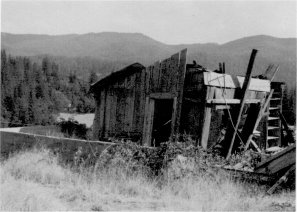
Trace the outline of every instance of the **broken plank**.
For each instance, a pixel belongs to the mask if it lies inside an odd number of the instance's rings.
[[[293,172],[294,170],[295,172],[296,167],[295,163],[294,166],[293,164],[291,168],[289,168],[289,170],[273,185],[267,192],[270,196],[280,184],[286,181],[287,181],[289,174]]]
[[[255,172],[259,173],[274,174],[281,170],[290,166],[296,163],[296,145],[292,145],[284,150],[272,156],[266,160],[258,164],[255,168]]]
[[[256,55],[258,50],[254,49],[253,49],[251,54],[250,59],[248,66],[247,71],[240,94],[241,98],[240,97],[241,101],[239,109],[237,116],[237,119],[234,131],[232,137],[230,147],[226,158],[227,160],[230,158],[233,148],[234,143],[237,133],[238,128],[240,123],[242,113],[244,108],[246,97],[248,95],[246,95],[248,88],[250,84],[251,75],[254,62]]]

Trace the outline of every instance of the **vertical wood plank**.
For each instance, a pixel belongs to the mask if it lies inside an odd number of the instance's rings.
[[[126,133],[128,130],[129,118],[128,116],[129,110],[128,106],[129,108],[130,96],[129,89],[128,89],[131,77],[131,76],[125,78],[125,85],[123,93],[124,97],[123,96],[124,100],[124,104],[123,111],[124,109],[123,125],[123,129],[122,131]]]
[[[145,70],[145,92],[147,96],[150,92],[150,67],[147,67]]]
[[[114,136],[115,132],[116,116],[116,112],[117,100],[117,96],[115,92],[115,91],[114,87],[111,91],[111,98],[112,102],[111,100],[110,117],[110,130],[111,136]]]
[[[169,59],[166,59],[166,67],[165,74],[164,78],[166,79],[164,86],[165,88],[165,92],[172,92],[172,86],[173,82],[172,84],[173,76],[172,78],[173,72],[174,70],[172,69],[171,62],[171,58],[167,58]]]
[[[99,127],[100,125],[99,136],[100,138],[104,136],[105,130],[105,124],[104,126],[105,120],[105,116],[106,100],[106,89],[105,89],[101,91],[101,95],[100,100],[101,100],[100,107],[100,122]]]
[[[208,144],[209,132],[211,121],[211,112],[212,108],[205,105],[203,117],[202,127],[201,138],[201,144],[204,149],[207,149]],[[214,87],[207,87],[206,94],[206,100],[208,99],[212,99],[214,96],[216,88]]]
[[[176,116],[177,102],[177,97],[174,97],[173,100],[172,116],[171,123],[171,132],[169,140],[171,143],[174,139],[174,132],[176,120]]]
[[[126,92],[124,91],[125,87],[125,80],[119,82],[119,85],[117,93],[118,97],[118,102],[116,110],[116,130],[117,134],[121,134],[124,130],[125,118],[125,112],[126,106],[125,108],[126,96]]]
[[[135,84],[136,74],[134,74],[131,78],[131,87],[129,89],[129,97],[130,99],[128,107],[129,112],[128,110],[129,124],[128,131],[129,133],[133,131],[134,131],[133,126],[134,107],[135,97],[135,92],[133,91],[135,91],[134,87],[135,89]]]
[[[101,98],[96,98],[96,104],[95,115],[93,123],[93,140],[99,140],[99,131],[101,130],[100,127],[100,106],[102,102],[100,99]],[[100,94],[101,96],[101,91]]]
[[[145,109],[145,97],[146,99],[145,90],[145,84],[146,80],[145,69],[144,69],[141,74],[140,92],[140,100],[139,104],[140,104],[139,108],[139,112],[137,114],[137,119],[136,124],[137,122],[137,128],[141,135],[143,134],[144,119]]]
[[[106,139],[109,135],[110,125],[110,115],[111,109],[110,111],[111,107],[111,98],[110,89],[111,88],[107,89],[106,94],[106,101],[105,106],[106,104],[105,111],[105,121],[104,119],[105,129],[104,136]]]
[[[179,75],[178,69],[180,53],[175,53],[177,54],[172,55],[170,59],[171,61],[170,60],[171,66],[171,82],[172,80],[171,88],[170,88],[172,93],[176,95],[177,97],[177,92],[176,87],[177,89],[176,85],[178,81],[178,73]]]
[[[143,137],[143,145],[146,146],[151,146],[152,132],[153,122],[154,112],[154,108],[155,102],[154,100],[149,98],[150,97],[146,97],[145,117],[144,120]]]
[[[160,70],[160,62],[158,61],[154,63],[153,70],[153,75],[151,85],[152,83],[151,87],[152,85],[152,92],[157,92],[159,80]]]
[[[179,72],[178,78],[177,89],[178,93],[177,100],[177,107],[175,117],[175,125],[174,134],[178,134],[179,133],[180,121],[182,106],[183,98],[184,80],[185,80],[186,66],[187,49],[181,50],[180,57],[178,72]],[[176,138],[177,139],[178,139],[177,135]]]
[[[133,112],[133,116],[132,127],[135,131],[138,131],[137,122],[138,114],[140,110],[141,104],[140,106],[141,96],[141,73],[137,73],[135,77],[135,85],[133,89],[134,95],[134,104],[133,108],[134,108]]]
[[[158,92],[166,92],[166,90],[167,80],[168,80],[166,76],[166,60],[164,60],[161,62],[160,73],[160,82],[158,88]]]

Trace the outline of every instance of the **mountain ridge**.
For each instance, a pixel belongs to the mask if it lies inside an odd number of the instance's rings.
[[[34,34],[16,34],[1,32],[1,48],[6,50],[10,54],[18,56],[28,56],[49,55],[57,57],[82,58],[86,57],[101,60],[112,61],[116,63],[121,63],[126,64],[138,62],[148,66],[158,60],[164,59],[184,48],[188,48],[188,61],[196,60],[200,64],[209,68],[213,69],[217,68],[219,62],[225,62],[228,73],[241,74],[245,72],[251,50],[255,48],[259,50],[255,64],[255,74],[263,73],[269,64],[280,65],[281,69],[276,77],[277,80],[284,81],[292,85],[296,84],[295,80],[296,76],[296,38],[279,38],[267,35],[257,35],[245,37],[221,44],[215,43],[174,44],[174,45],[163,43],[141,33],[132,33],[110,32],[58,35]]]

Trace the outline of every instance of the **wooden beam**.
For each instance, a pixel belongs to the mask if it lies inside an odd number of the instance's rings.
[[[211,121],[211,112],[212,108],[210,107],[205,107],[204,110],[203,121],[201,137],[201,141],[200,142],[203,148],[206,149],[207,149],[209,133]],[[216,88],[214,87],[206,87],[207,88],[207,92],[206,96],[208,100],[208,98],[213,98],[215,91]]]
[[[180,121],[182,108],[183,93],[184,87],[185,75],[186,71],[187,53],[187,49],[185,49],[180,52],[180,54],[178,72],[178,78],[177,85],[176,89],[178,93],[177,96],[177,101],[175,118],[175,122],[174,133],[175,135],[179,134]],[[176,141],[178,140],[178,136],[175,137]]]
[[[208,104],[215,105],[237,104],[240,104],[241,102],[241,100],[239,99],[207,99],[206,103]],[[262,100],[260,99],[247,99],[243,102],[246,104],[253,104],[258,103]]]
[[[259,153],[263,152],[261,150],[255,142],[254,140],[253,142],[252,138],[250,142],[256,149]]]
[[[265,112],[272,96],[274,91],[273,89],[272,89],[269,95],[264,104],[260,110],[260,113],[259,113],[256,121],[254,125],[252,125],[253,127],[251,133],[248,138],[247,137],[246,144],[244,150],[246,151],[249,146],[250,142],[252,141],[253,133],[257,128],[262,118],[265,114]]]
[[[271,77],[271,82],[272,82],[276,74],[279,70],[279,66],[277,66],[272,76]]]
[[[170,93],[152,93],[148,96],[150,96],[150,98],[157,99],[172,99],[174,98],[174,94]]]
[[[101,128],[100,138],[103,138],[105,134],[105,128],[106,130],[105,126],[106,110],[106,106],[107,92],[107,88],[103,90],[101,94],[101,98],[100,102],[102,99],[100,110],[100,126],[101,124],[100,128]]]
[[[271,195],[280,184],[287,181],[289,174],[293,172],[294,170],[295,172],[296,167],[295,163],[294,165],[292,165],[284,175],[267,191],[267,194]]]
[[[145,116],[144,120],[143,135],[143,139],[142,139],[144,147],[145,146],[151,146],[152,132],[153,124],[154,112],[155,102],[154,100],[149,98],[150,97],[146,97],[145,108]]]
[[[262,162],[261,162],[256,166],[254,171],[258,173],[270,174],[274,174],[281,170],[290,166],[296,163],[296,146],[295,144],[293,145],[288,147],[282,151],[270,157]]]
[[[242,89],[240,94],[241,100],[239,111],[237,115],[237,119],[235,127],[231,141],[230,147],[226,158],[227,160],[230,158],[233,148],[234,143],[239,125],[241,117],[244,108],[246,97],[247,99],[247,90],[249,86],[251,77],[252,70],[257,51],[256,49],[253,49],[251,55],[247,70],[247,71],[243,85]]]

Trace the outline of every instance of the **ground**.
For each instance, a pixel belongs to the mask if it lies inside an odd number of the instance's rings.
[[[110,167],[101,168],[97,166],[89,168],[67,166],[59,163],[58,157],[47,150],[34,150],[19,153],[1,162],[1,210],[65,210],[91,210],[95,211],[108,210],[182,210],[211,211],[215,210],[224,211],[295,211],[295,191],[283,191],[268,197],[263,190],[259,189],[256,185],[247,185],[217,176],[210,178],[188,175],[181,177],[174,177],[177,169],[175,165],[163,173],[163,177],[147,177],[143,172],[128,172],[129,167],[124,168]]]

